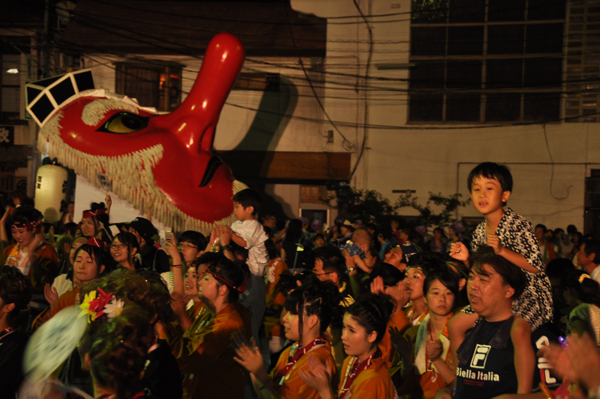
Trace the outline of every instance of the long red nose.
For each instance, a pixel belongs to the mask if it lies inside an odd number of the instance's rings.
[[[210,151],[212,147],[216,125],[221,111],[228,95],[242,67],[245,55],[245,51],[240,41],[234,36],[228,33],[218,33],[210,42],[206,51],[199,74],[190,92],[180,107],[165,117],[170,125],[175,127],[174,131],[177,136],[191,152],[204,151]]]

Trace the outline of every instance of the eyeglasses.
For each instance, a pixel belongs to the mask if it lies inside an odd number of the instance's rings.
[[[198,246],[192,244],[186,243],[184,243],[179,245],[180,248],[193,249],[198,249]]]
[[[113,244],[109,247],[112,249],[122,249],[127,248],[127,245],[123,244]]]

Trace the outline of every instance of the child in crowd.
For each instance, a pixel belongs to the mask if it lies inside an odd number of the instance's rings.
[[[522,295],[513,302],[513,313],[525,319],[533,330],[548,322],[552,321],[553,311],[550,283],[544,271],[540,250],[533,232],[531,223],[508,208],[504,208],[511,194],[513,182],[512,175],[506,166],[486,162],[475,167],[468,176],[468,186],[475,209],[485,217],[485,221],[479,224],[473,234],[471,249],[475,252],[481,245],[487,245],[493,248],[496,255],[500,255],[522,270],[527,279],[527,287]],[[449,323],[453,353],[460,346],[468,329],[472,327],[478,316],[473,311],[471,307],[467,307],[462,313],[456,315]],[[469,253],[464,243],[456,242],[451,247],[450,254],[453,258],[469,263]]]
[[[262,226],[255,218],[260,209],[261,203],[260,195],[252,189],[245,189],[235,194],[233,198],[234,206],[234,214],[237,220],[231,225],[231,229],[221,228],[221,232],[231,233],[231,240],[236,244],[248,250],[248,258],[246,262],[252,275],[249,287],[249,294],[246,301],[249,305],[249,309],[252,325],[252,334],[255,340],[259,343],[259,330],[261,326],[266,306],[266,287],[264,279],[264,275],[269,259],[265,245],[265,241],[269,239]],[[222,241],[224,251],[232,252],[232,247]]]

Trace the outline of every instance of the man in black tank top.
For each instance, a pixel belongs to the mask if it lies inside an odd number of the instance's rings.
[[[467,334],[457,352],[458,364],[455,381],[437,392],[436,399],[468,399],[472,398],[483,399],[492,398],[502,394],[525,394],[531,392],[535,365],[535,356],[531,340],[531,329],[525,320],[512,315],[512,302],[525,290],[526,280],[523,272],[504,258],[487,249],[477,253],[469,278],[467,289],[469,300],[474,311],[480,316],[477,323]]]

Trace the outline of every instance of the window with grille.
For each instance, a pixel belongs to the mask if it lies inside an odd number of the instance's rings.
[[[144,65],[121,63],[116,65],[116,92],[136,99],[140,105],[148,107],[154,107],[160,111],[171,111],[175,109],[180,105],[181,97],[181,68],[176,66]]]
[[[566,78],[565,122],[600,122],[600,2],[591,0],[568,1],[567,47]]]
[[[409,91],[409,122],[493,122],[558,121],[561,117],[561,97],[563,90],[563,71],[566,0],[413,0],[412,7],[410,60],[411,64]]]

